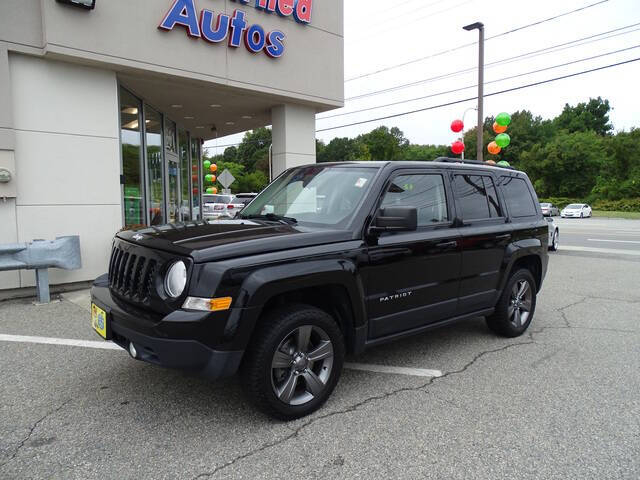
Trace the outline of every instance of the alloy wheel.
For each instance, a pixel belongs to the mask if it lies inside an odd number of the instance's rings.
[[[520,328],[527,323],[531,312],[533,294],[531,286],[528,281],[523,279],[516,282],[511,292],[510,300],[508,308],[508,314],[509,320],[514,327]]]
[[[308,325],[303,325],[290,332],[280,343],[273,356],[271,368],[271,377],[273,390],[277,398],[284,403],[290,405],[302,405],[312,400],[321,394],[325,389],[332,372],[334,354],[333,345],[327,333],[320,327]]]

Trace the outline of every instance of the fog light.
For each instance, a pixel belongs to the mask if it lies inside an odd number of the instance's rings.
[[[129,343],[129,347],[128,349],[130,354],[132,358],[136,359],[137,357],[137,351],[133,343],[131,342]]]

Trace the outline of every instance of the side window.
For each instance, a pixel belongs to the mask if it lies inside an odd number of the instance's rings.
[[[492,217],[502,217],[503,215],[496,192],[496,188],[492,177],[486,176],[482,176],[484,183],[490,212]]]
[[[530,192],[524,179],[513,177],[501,177],[500,182],[510,215],[513,217],[519,217],[532,216],[537,214],[536,206]]]
[[[487,182],[493,190],[490,194],[485,183],[485,179],[481,176],[475,175],[459,174],[454,176],[454,180],[455,194],[461,209],[461,215],[464,220],[472,220],[487,219],[498,214],[492,214],[489,204],[489,195],[493,195],[493,208],[497,213],[499,210],[494,184],[489,177]]]
[[[444,184],[442,174],[416,174],[414,175],[401,175],[395,178],[391,184],[382,201],[381,208],[396,206],[411,206],[417,208],[418,218],[418,226],[426,226],[448,221],[448,214]]]

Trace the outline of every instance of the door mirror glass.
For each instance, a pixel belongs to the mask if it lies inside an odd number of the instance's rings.
[[[380,209],[373,226],[373,230],[378,231],[415,231],[417,228],[417,207],[399,206],[397,207],[388,207]]]

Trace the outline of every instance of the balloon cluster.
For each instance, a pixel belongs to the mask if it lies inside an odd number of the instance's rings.
[[[488,152],[493,155],[500,154],[501,150],[509,145],[511,140],[509,135],[506,132],[511,121],[511,117],[508,113],[502,112],[497,116],[493,125],[493,130],[497,135],[494,141],[490,142],[487,147]],[[509,166],[509,163],[505,161],[500,161],[497,165],[504,166]],[[496,162],[492,160],[488,160],[487,163],[496,164]]]
[[[457,140],[452,143],[451,148],[453,154],[458,155],[463,153],[465,149],[464,141],[460,140]],[[464,128],[464,124],[462,120],[457,119],[452,122],[450,127],[453,132],[457,133],[461,132]]]
[[[203,161],[204,172],[212,172],[205,175],[204,179],[206,184],[212,184],[216,182],[217,178],[214,174],[217,170],[217,164],[212,164],[209,160]],[[214,186],[206,187],[206,194],[218,194],[218,189]]]

